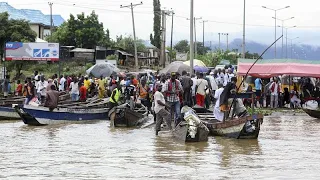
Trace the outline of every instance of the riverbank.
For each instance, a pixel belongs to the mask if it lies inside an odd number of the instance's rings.
[[[263,114],[265,116],[286,116],[303,115],[308,115],[301,109],[297,109],[281,108],[274,109],[268,108],[258,108],[254,109],[254,112],[259,114]],[[250,113],[253,111],[250,109],[248,109],[249,113]]]

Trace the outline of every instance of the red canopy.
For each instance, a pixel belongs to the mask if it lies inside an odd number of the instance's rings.
[[[299,77],[320,77],[320,60],[306,60],[284,59],[264,59],[262,60],[258,60],[258,61],[252,68],[249,72],[248,74],[251,76],[256,77],[267,78],[276,76],[281,75],[289,75]],[[254,62],[256,60],[252,59],[238,59],[238,72],[237,70],[238,75],[245,75]]]

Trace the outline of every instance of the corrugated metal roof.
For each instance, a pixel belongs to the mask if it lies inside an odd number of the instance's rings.
[[[17,9],[13,7],[6,2],[0,2],[0,13],[4,12],[8,12],[8,15],[9,13],[11,19],[24,19],[30,21],[30,23],[36,23],[43,24],[49,26],[50,26],[50,15],[44,15],[40,10],[28,9]],[[65,20],[60,16],[62,15],[53,15],[53,22],[54,26],[60,26]]]

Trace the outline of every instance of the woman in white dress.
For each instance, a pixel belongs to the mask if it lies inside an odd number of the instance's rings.
[[[222,86],[223,85],[219,83],[218,86],[219,89],[215,91],[215,93],[214,97],[216,100],[216,101],[214,109],[214,116],[217,120],[222,121],[223,121],[224,117],[224,112],[220,111],[220,105],[219,107],[220,101],[220,96],[222,93],[224,89]]]

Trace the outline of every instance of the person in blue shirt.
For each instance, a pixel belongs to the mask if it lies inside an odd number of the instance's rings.
[[[262,88],[262,82],[260,78],[256,78],[255,82],[255,86],[256,92],[257,102],[258,100],[261,106],[262,104],[261,92]]]

